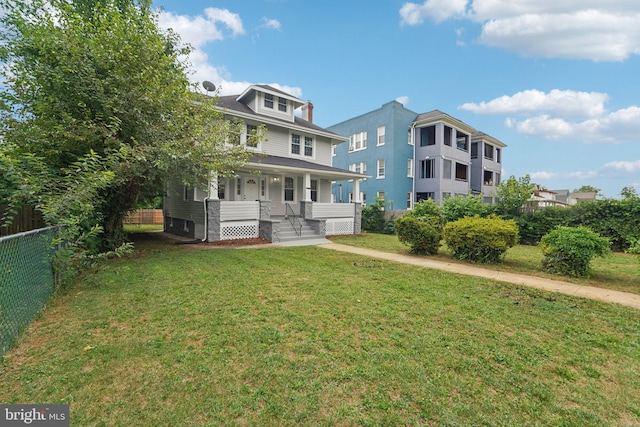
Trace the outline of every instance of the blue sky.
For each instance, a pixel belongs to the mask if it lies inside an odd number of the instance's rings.
[[[160,15],[160,26],[172,28],[195,48],[190,59],[194,81],[210,80],[219,86],[223,95],[240,93],[249,84],[269,83],[314,104],[314,123],[326,127],[372,110],[395,98],[417,113],[438,109],[506,143],[503,177],[530,174],[533,181],[550,189],[575,189],[585,184],[600,188],[606,197],[618,197],[622,187],[633,185],[640,194],[640,1],[634,0],[490,0],[364,1],[252,0],[232,1],[156,0],[153,5],[164,8]]]

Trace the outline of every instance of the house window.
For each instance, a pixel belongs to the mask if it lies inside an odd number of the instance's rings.
[[[469,149],[469,136],[461,132],[456,131],[456,148],[462,151],[468,151]]]
[[[413,160],[414,159],[411,158],[407,159],[407,177],[413,178]]]
[[[435,176],[435,159],[427,159],[421,161],[421,165],[420,178],[423,179],[430,178],[434,178]]]
[[[250,146],[254,147],[257,146],[257,142],[249,143],[250,140],[252,136],[254,136],[257,132],[257,126],[248,124],[246,126],[246,136],[245,143]]]
[[[483,175],[483,181],[484,185],[491,186],[493,186],[494,183],[493,178],[493,172],[491,171],[485,170]]]
[[[278,97],[278,110],[282,112],[286,112],[287,110],[287,103],[285,98]]]
[[[265,93],[264,96],[264,107],[266,108],[273,109],[274,105],[274,95]]]
[[[348,196],[349,203],[352,203],[353,201],[353,194],[354,193],[350,192],[349,191]]]
[[[377,191],[376,196],[377,199],[383,201],[385,200],[385,195],[384,191]]]
[[[407,200],[406,207],[407,209],[411,209],[412,207],[412,192],[408,192],[407,195]]]
[[[475,142],[471,144],[471,158],[474,159],[478,158],[478,144],[479,143]]]
[[[450,160],[444,159],[443,162],[443,179],[451,179],[452,167],[452,161]]]
[[[378,159],[377,162],[377,178],[384,178],[385,176],[385,160],[383,159]]]
[[[294,154],[300,154],[300,135],[295,134],[291,134],[291,153]]]
[[[366,193],[364,192],[360,192],[360,200],[363,206],[366,206]]]
[[[236,183],[236,194],[239,196],[241,196],[241,179],[239,178],[237,178]]]
[[[485,144],[484,147],[484,158],[490,160],[494,160],[494,148],[493,146],[489,144]]]
[[[385,144],[385,126],[379,126],[377,129],[377,145],[380,146]]]
[[[467,175],[468,165],[460,163],[456,163],[456,180],[461,181],[468,181]]]
[[[435,193],[433,192],[417,192],[416,195],[416,202],[419,202],[423,200],[429,200],[429,199],[433,200],[435,197]]]
[[[225,198],[225,184],[219,182],[218,180],[218,186],[217,191],[218,195],[218,199],[224,200]]]
[[[314,138],[305,136],[304,139],[304,155],[307,156],[312,157],[313,155],[313,139]]]
[[[449,146],[453,145],[452,144],[452,128],[447,126],[444,126],[444,145]]]
[[[183,201],[187,201],[189,200],[188,196],[189,188],[188,186],[183,186]]]
[[[412,129],[409,129],[408,132],[408,137],[407,142],[408,140],[408,145],[414,145],[412,135]]]
[[[311,200],[315,202],[319,201],[318,200],[317,198],[318,190],[318,184],[317,180],[311,180],[310,183]]]
[[[366,149],[367,137],[367,131],[356,133],[350,136],[349,151],[357,151],[361,150]]]
[[[420,129],[420,146],[428,146],[436,144],[436,125],[432,126],[424,127]]]
[[[261,195],[263,198],[266,197],[266,179],[262,178],[260,182],[261,188]]]
[[[501,149],[497,148],[496,151],[496,161],[497,163],[501,163]]]
[[[285,202],[290,201],[294,201],[294,178],[292,177],[285,177],[284,190],[284,198]]]

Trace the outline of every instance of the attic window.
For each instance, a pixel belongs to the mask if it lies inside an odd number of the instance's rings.
[[[265,93],[264,96],[264,107],[267,108],[273,109],[274,105],[274,95]]]
[[[279,97],[278,98],[278,110],[282,112],[286,112],[287,110],[287,104],[286,99]]]

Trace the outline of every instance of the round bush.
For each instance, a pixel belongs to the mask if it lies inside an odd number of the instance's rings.
[[[441,220],[437,217],[422,217],[418,218],[413,215],[406,214],[399,217],[395,222],[395,230],[401,243],[411,246],[410,253],[429,255],[437,254],[442,236],[442,227]]]
[[[590,270],[590,261],[597,256],[605,256],[610,250],[610,244],[609,240],[600,236],[586,227],[569,227],[561,226],[542,237],[539,245],[544,255],[542,262],[542,269],[547,272],[576,277],[586,276]]]
[[[508,249],[516,244],[518,239],[518,228],[514,220],[506,220],[493,216],[482,218],[476,216],[463,218],[446,224],[444,228],[444,239],[454,258],[481,263],[495,263],[501,260]]]

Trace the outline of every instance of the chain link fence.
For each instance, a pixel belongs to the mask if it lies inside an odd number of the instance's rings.
[[[4,354],[23,330],[29,325],[36,315],[43,307],[56,288],[56,282],[51,262],[55,250],[52,243],[59,227],[49,227],[0,238],[0,355]]]

